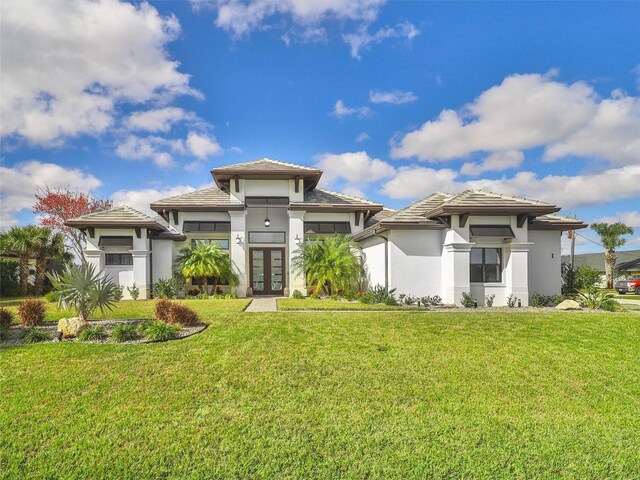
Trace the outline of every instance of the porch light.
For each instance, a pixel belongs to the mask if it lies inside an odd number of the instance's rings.
[[[270,226],[270,220],[268,214],[268,206],[266,209],[266,217],[264,221],[265,228]]]
[[[240,245],[242,241],[242,240],[238,233],[235,240],[236,242],[236,244]]]
[[[297,233],[294,241],[296,245],[296,246],[300,246],[302,242],[302,240],[298,235]]]

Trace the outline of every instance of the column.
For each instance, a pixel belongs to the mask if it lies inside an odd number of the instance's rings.
[[[86,260],[89,265],[93,265],[96,273],[100,272],[104,266],[104,261],[103,252],[100,250],[85,250],[84,252]]]
[[[139,299],[146,299],[150,298],[150,274],[149,270],[150,250],[130,250],[133,260],[133,283],[135,283],[139,290]]]
[[[289,273],[288,284],[288,290],[285,294],[291,295],[295,289],[306,295],[306,285],[304,275],[300,272],[296,271],[292,268],[293,262],[293,258],[297,255],[299,248],[298,243],[304,242],[304,219],[305,211],[294,211],[288,210],[289,219],[288,246],[289,255],[288,256]]]
[[[232,264],[239,277],[239,283],[234,292],[240,297],[246,297],[249,285],[248,278],[248,271],[246,267],[246,218],[247,210],[241,211],[230,211],[231,224],[230,247],[230,252]],[[238,237],[240,240],[238,243]]]
[[[470,281],[470,251],[475,243],[449,243],[444,245],[442,260],[442,292],[443,302],[447,304],[454,304],[459,305],[462,297],[462,292],[471,292]]]
[[[522,306],[528,306],[529,297],[528,280],[528,255],[530,247],[534,243],[510,243],[504,251],[509,252],[507,264],[505,269],[506,297],[510,295],[515,295],[521,302]]]

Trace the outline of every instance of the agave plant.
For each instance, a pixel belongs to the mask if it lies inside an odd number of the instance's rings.
[[[96,272],[95,266],[84,263],[80,265],[68,265],[61,275],[54,273],[47,274],[54,288],[59,294],[59,306],[63,308],[69,307],[74,309],[78,317],[85,321],[95,310],[99,309],[102,315],[111,310],[116,305],[118,284],[113,283],[100,272]]]

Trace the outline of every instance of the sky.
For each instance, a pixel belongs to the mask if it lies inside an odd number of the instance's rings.
[[[147,212],[151,201],[212,185],[210,168],[266,157],[323,169],[322,187],[374,200],[398,209],[438,190],[453,193],[472,188],[548,201],[562,207],[561,213],[588,221],[622,221],[636,229],[624,249],[640,247],[640,2],[456,2],[357,0],[218,0],[145,2],[54,0],[4,0],[1,5],[0,136],[0,221],[3,228],[37,221],[31,208],[39,186],[71,186]],[[596,233],[585,229],[577,241],[577,252],[601,252]]]

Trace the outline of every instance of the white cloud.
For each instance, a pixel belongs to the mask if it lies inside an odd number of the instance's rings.
[[[370,157],[365,151],[338,154],[330,153],[325,153],[315,156],[316,166],[324,172],[322,179],[326,185],[330,185],[334,182],[339,179],[345,180],[349,185],[363,185],[391,177],[395,174],[395,168],[382,160]]]
[[[613,215],[602,217],[593,222],[605,222],[610,223],[621,222],[635,229],[640,229],[640,211],[637,210],[633,211],[618,212]],[[635,232],[639,234],[640,232]]]
[[[156,189],[152,188],[132,190],[120,190],[112,194],[111,198],[116,205],[127,205],[149,215],[153,216],[158,215],[149,208],[150,204],[160,199],[187,193],[196,190],[193,186],[181,185],[164,189]]]
[[[369,115],[372,113],[370,107],[347,107],[341,99],[337,100],[332,113],[335,116],[339,118],[347,116],[356,115],[361,118]]]
[[[376,44],[391,38],[404,38],[410,41],[421,33],[416,26],[409,22],[405,21],[399,23],[393,27],[386,26],[379,29],[371,35],[368,30],[368,25],[364,25],[359,28],[357,32],[351,33],[343,34],[343,40],[349,45],[351,56],[357,59],[361,58],[360,54],[361,50],[369,48],[371,44]]]
[[[181,108],[177,107],[164,107],[150,110],[132,113],[124,122],[127,127],[133,131],[164,132],[168,132],[174,124],[185,121],[195,121],[197,117],[191,112],[187,112]]]
[[[365,132],[361,132],[355,139],[356,142],[361,143],[363,142],[371,139],[370,135]]]
[[[396,176],[384,184],[382,190],[385,195],[397,199],[416,199],[436,191],[445,191],[453,193],[468,189],[483,189],[505,194],[536,199],[553,203],[564,208],[573,207],[599,205],[615,200],[631,199],[637,202],[640,182],[640,165],[630,165],[601,172],[571,176],[555,175],[539,176],[532,172],[519,172],[515,176],[496,179],[484,179],[460,181],[457,172],[451,169],[437,169],[414,166],[401,168]]]
[[[632,71],[636,76],[636,82],[637,88],[640,92],[640,64],[636,66]]]
[[[615,90],[610,98],[602,100],[597,96],[592,87],[583,82],[565,84],[552,80],[552,73],[545,75],[533,74],[508,76],[501,84],[487,90],[460,111],[443,110],[436,120],[426,122],[418,129],[408,133],[391,148],[392,158],[415,158],[426,161],[443,161],[461,158],[478,151],[494,152],[508,150],[523,150],[536,147],[546,147],[546,159],[553,159],[568,155],[580,155],[605,159],[617,164],[633,164],[637,162],[640,138],[640,108],[637,98],[625,97]]]
[[[149,102],[165,102],[179,95],[200,95],[189,87],[189,76],[178,71],[178,63],[168,58],[166,45],[180,35],[180,24],[174,16],[162,17],[155,8],[147,3],[134,4],[109,0],[87,1],[52,0],[45,2],[3,2],[1,23],[2,35],[1,111],[2,136],[15,135],[35,144],[43,145],[60,144],[65,138],[85,134],[100,134],[114,124],[118,105],[125,103],[138,105]]]
[[[375,103],[379,103],[400,104],[409,103],[417,100],[419,98],[411,92],[407,92],[398,90],[387,91],[389,92],[379,91],[370,91],[369,96],[370,102]]]
[[[69,187],[85,192],[95,189],[101,185],[101,181],[94,176],[76,168],[66,168],[56,164],[32,160],[20,163],[10,167],[0,166],[0,220],[3,229],[18,224],[15,215],[25,209],[31,209],[35,202],[35,196],[39,187],[48,186],[52,188],[71,186]]]
[[[185,144],[188,151],[197,158],[204,159],[210,156],[222,154],[222,149],[213,136],[209,136],[193,132],[189,132]]]
[[[460,170],[461,173],[466,175],[475,176],[488,171],[501,171],[519,167],[522,163],[524,159],[524,155],[522,152],[515,150],[509,150],[496,152],[488,156],[480,163],[464,163]]]

